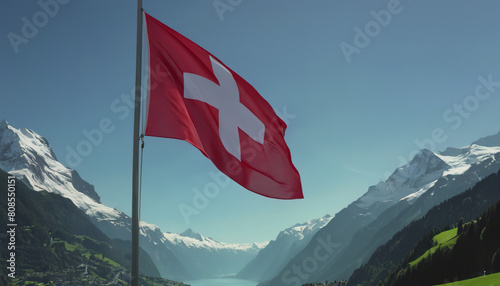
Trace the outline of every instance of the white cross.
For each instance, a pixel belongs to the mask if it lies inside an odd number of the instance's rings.
[[[184,97],[188,99],[195,99],[206,103],[219,110],[219,136],[225,149],[231,154],[241,161],[241,153],[240,140],[238,132],[238,128],[244,132],[251,138],[261,144],[264,143],[265,126],[247,107],[240,103],[238,87],[230,71],[225,68],[222,64],[210,56],[213,71],[220,85],[198,75],[190,73],[184,73]]]

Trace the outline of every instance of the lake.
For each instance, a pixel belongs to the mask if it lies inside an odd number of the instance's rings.
[[[189,284],[192,286],[256,286],[258,283],[254,281],[244,280],[229,278],[218,278],[214,279],[207,279],[188,281],[184,282],[185,284]]]

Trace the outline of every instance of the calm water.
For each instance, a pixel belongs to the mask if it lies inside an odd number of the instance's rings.
[[[189,284],[192,286],[255,286],[259,283],[252,281],[244,280],[229,278],[220,278],[216,279],[208,279],[189,281],[185,282],[185,284]]]

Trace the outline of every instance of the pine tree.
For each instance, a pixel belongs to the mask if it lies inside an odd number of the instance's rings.
[[[461,220],[459,220],[457,228],[458,228],[457,231],[457,235],[458,235],[462,234],[463,230],[463,226],[464,222],[463,216],[462,218],[459,219]]]

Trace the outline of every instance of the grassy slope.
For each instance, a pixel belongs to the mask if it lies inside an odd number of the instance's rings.
[[[368,262],[363,265],[355,271],[349,280],[349,284],[356,285],[376,285],[380,282],[384,283],[385,279],[394,279],[397,272],[408,265],[410,262],[415,260],[431,247],[432,243],[431,239],[436,233],[432,234],[432,229],[443,228],[455,224],[462,218],[466,221],[471,221],[478,217],[487,209],[493,206],[495,202],[500,201],[500,171],[487,177],[470,189],[456,196],[433,208],[422,218],[411,223],[398,233],[385,244],[379,247],[372,255]],[[425,243],[418,242],[425,238]]]
[[[492,274],[488,275],[461,281],[437,285],[438,286],[500,286],[500,273],[494,273],[496,274]]]
[[[89,221],[86,215],[69,200],[54,194],[43,192],[35,192],[31,190],[20,181],[16,181],[16,213],[15,220],[18,225],[16,229],[15,243],[16,249],[16,279],[7,278],[6,258],[9,254],[5,243],[4,236],[0,236],[0,285],[47,285],[54,280],[71,281],[72,285],[101,285],[112,281],[114,285],[128,285],[129,276],[126,266],[130,265],[130,242],[109,239]],[[140,271],[150,276],[160,276],[149,256],[141,248],[141,266],[148,271]],[[159,278],[141,277],[141,285],[155,286],[160,285],[184,285],[184,284]],[[6,233],[7,217],[7,200],[0,199],[0,213],[5,214],[0,216],[0,233]],[[8,174],[0,169],[0,198],[7,198],[7,178]],[[86,268],[81,265],[88,265],[88,275],[82,275]]]
[[[500,276],[494,276],[487,278],[478,277],[485,271],[492,273],[500,271],[500,244],[500,202],[484,212],[478,220],[465,224],[462,233],[457,236],[457,228],[452,229],[429,236],[421,242],[417,252],[422,254],[413,260],[408,259],[399,266],[397,271],[392,273],[386,280],[384,285],[433,285],[449,281],[445,278],[456,277],[450,280],[462,280],[468,282],[457,282],[447,285],[484,285],[491,286],[496,285],[500,286]],[[473,277],[481,278],[469,283],[467,279]]]
[[[440,233],[434,236],[433,240],[434,244],[434,246],[428,250],[421,256],[415,260],[409,263],[413,267],[418,264],[421,260],[428,257],[434,253],[435,253],[437,249],[442,248],[453,248],[456,243],[457,239],[457,228],[455,228]]]

